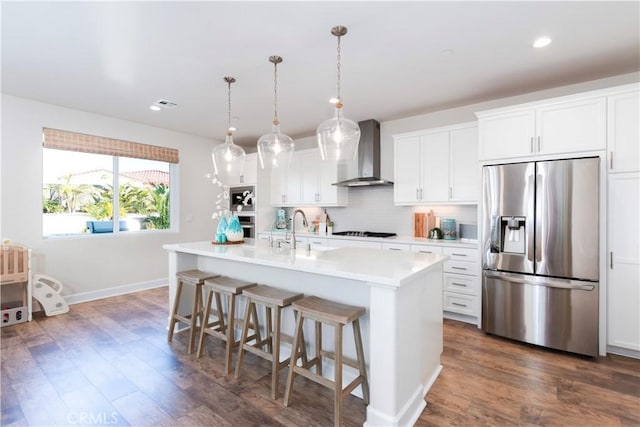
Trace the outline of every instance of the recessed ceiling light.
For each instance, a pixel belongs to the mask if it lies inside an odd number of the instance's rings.
[[[440,52],[440,54],[443,56],[451,56],[453,54],[453,50],[451,49],[445,49]]]
[[[162,109],[159,106],[155,105],[151,105],[149,108],[153,111],[159,111]]]
[[[551,43],[551,39],[548,37],[544,36],[539,38],[534,41],[533,46],[535,48],[541,48],[547,46]]]

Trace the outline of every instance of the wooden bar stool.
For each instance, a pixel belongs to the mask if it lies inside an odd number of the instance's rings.
[[[294,302],[292,306],[296,314],[296,326],[292,348],[298,348],[298,343],[302,338],[303,322],[307,318],[315,321],[315,344],[316,354],[314,358],[306,362],[303,360],[302,366],[297,366],[297,361],[301,355],[296,352],[291,358],[284,400],[284,406],[289,406],[294,377],[297,373],[334,391],[334,426],[342,426],[342,399],[359,385],[362,385],[363,399],[365,404],[369,404],[369,390],[360,328],[359,319],[366,311],[364,307],[351,306],[311,296]],[[343,358],[342,351],[342,338],[343,326],[352,322],[357,356],[356,362]],[[323,323],[334,326],[335,330],[335,349],[334,353],[322,350],[322,341],[321,328]],[[359,370],[359,376],[344,388],[342,386],[342,364],[349,365]],[[322,357],[334,358],[335,364],[335,373],[333,381],[322,376]],[[317,367],[315,373],[310,370],[313,366]]]
[[[236,296],[242,293],[243,290],[258,284],[239,280],[224,276],[219,276],[214,278],[205,280],[204,284],[204,288],[207,295],[203,318],[204,319],[200,332],[198,351],[198,359],[202,356],[204,346],[203,345],[205,334],[221,339],[226,342],[225,359],[225,373],[231,373],[232,350],[240,343],[235,340],[235,318]],[[214,322],[209,322],[211,311],[212,300],[215,295],[216,307],[214,313],[217,318]],[[222,296],[226,297],[226,301],[228,305],[226,316],[226,322],[222,304]]]
[[[192,353],[195,341],[196,331],[198,323],[203,324],[203,318],[202,289],[205,280],[218,276],[215,274],[195,269],[178,272],[176,276],[178,283],[170,320],[168,335],[167,340],[171,342],[174,334],[175,324],[179,321],[189,325],[189,335],[188,354]],[[194,296],[191,313],[187,315],[182,315],[178,313],[181,298],[184,284],[190,285],[194,286]]]
[[[281,336],[281,313],[283,308],[289,306],[292,302],[303,298],[304,294],[287,291],[264,285],[259,285],[242,290],[242,294],[248,298],[244,316],[242,332],[237,363],[234,377],[238,379],[243,360],[243,352],[247,351],[272,362],[271,398],[275,400],[278,396],[280,369],[288,365],[290,358],[280,362],[280,347],[281,339],[286,338]],[[257,315],[256,304],[264,306],[266,314],[266,335],[264,339],[260,339],[259,324]],[[306,360],[306,350],[304,346],[304,337],[297,341],[302,348],[298,353]],[[248,336],[249,324],[253,325],[256,337],[254,343],[250,343],[252,337]],[[272,320],[272,312],[276,313]],[[263,350],[266,345],[267,351]]]

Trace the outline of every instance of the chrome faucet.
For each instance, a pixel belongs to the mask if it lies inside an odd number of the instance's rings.
[[[296,209],[293,214],[291,218],[292,226],[292,247],[295,251],[296,247],[296,243],[295,226],[295,220],[296,214],[300,213],[302,215],[303,221],[303,225],[304,227],[308,226],[308,224],[305,213],[300,209]]]

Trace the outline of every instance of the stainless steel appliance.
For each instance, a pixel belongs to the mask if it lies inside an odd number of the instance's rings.
[[[238,213],[238,218],[243,231],[244,238],[255,238],[255,213],[250,213],[246,214]]]
[[[230,210],[235,213],[239,212],[238,209],[239,207],[243,208],[239,211],[253,211],[255,210],[253,202],[255,194],[255,186],[233,186],[229,188],[229,198]]]
[[[599,157],[486,166],[483,169],[482,245],[483,261],[482,327],[485,332],[547,347],[594,356],[598,355],[599,243]]]
[[[362,134],[358,145],[357,158],[357,171],[354,171],[356,176],[333,184],[342,187],[358,187],[381,186],[392,186],[392,182],[381,177],[380,123],[373,119],[357,122]]]

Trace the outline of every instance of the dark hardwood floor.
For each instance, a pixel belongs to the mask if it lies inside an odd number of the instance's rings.
[[[40,317],[30,323],[1,328],[1,425],[51,426],[55,425],[212,426],[332,426],[333,408],[330,391],[301,377],[296,379],[296,391],[290,408],[282,407],[282,396],[277,402],[270,399],[269,363],[250,354],[246,355],[246,364],[239,379],[224,375],[224,347],[221,341],[209,338],[205,357],[200,359],[185,354],[187,334],[177,334],[172,344],[166,343],[167,305],[167,287],[72,306],[68,314],[48,318]],[[427,396],[427,407],[418,421],[417,426],[482,425],[509,426],[640,426],[640,361],[617,356],[593,359],[533,347],[486,335],[473,326],[453,321],[444,321],[445,348],[442,358],[444,370]],[[345,401],[344,425],[348,426],[363,425],[366,409],[359,398],[348,397]],[[281,384],[285,384],[286,372],[281,373]]]

